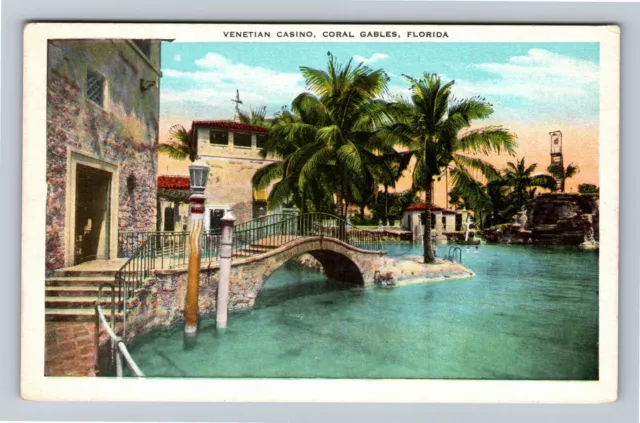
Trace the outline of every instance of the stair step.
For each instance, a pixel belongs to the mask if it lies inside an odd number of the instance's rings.
[[[114,276],[89,277],[85,276],[55,276],[46,279],[46,286],[91,286],[110,285],[115,284],[115,280]]]
[[[97,297],[85,297],[73,296],[71,297],[55,296],[45,298],[45,305],[46,309],[55,309],[60,308],[67,309],[72,308],[70,309],[88,308],[93,309],[97,300]],[[101,298],[100,303],[103,305],[111,304],[111,298]]]
[[[47,297],[56,297],[60,296],[77,297],[89,297],[98,298],[99,286],[45,286],[45,292]],[[111,298],[111,290],[108,288],[104,288],[102,292],[102,298]]]
[[[87,308],[74,309],[68,308],[70,309],[45,309],[45,315],[46,321],[95,321],[95,310]],[[111,314],[109,310],[105,312],[107,319],[110,319]],[[116,312],[116,317],[121,318],[123,313]]]
[[[59,269],[54,271],[53,276],[56,277],[114,277],[118,270],[95,270],[91,269],[83,270],[75,270],[63,269]]]

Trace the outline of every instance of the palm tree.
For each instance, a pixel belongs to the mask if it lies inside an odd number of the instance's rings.
[[[579,168],[573,164],[569,164],[566,168],[559,164],[552,164],[546,169],[559,183],[561,192],[565,192],[565,181],[570,178],[574,176],[579,172]]]
[[[533,175],[537,167],[535,163],[528,166],[525,165],[525,159],[523,158],[515,162],[507,162],[507,167],[504,171],[504,185],[509,188],[508,198],[513,209],[511,213],[515,214],[520,210],[535,196],[535,188],[538,187],[553,190],[555,190],[557,186],[556,180],[551,176],[542,174]]]
[[[469,130],[471,121],[485,119],[493,113],[493,106],[480,97],[475,97],[459,100],[454,98],[451,91],[454,81],[443,84],[440,77],[434,74],[424,73],[422,80],[405,76],[411,86],[411,100],[400,98],[395,107],[394,113],[395,123],[379,131],[379,136],[392,141],[398,146],[412,154],[415,159],[415,167],[413,173],[413,186],[415,190],[424,190],[426,206],[424,232],[424,263],[433,263],[435,259],[431,244],[431,215],[432,193],[431,188],[435,178],[441,175],[441,169],[451,168],[452,186],[463,192],[469,201],[479,201],[484,196],[481,188],[470,172],[478,170],[488,181],[498,177],[498,171],[486,161],[468,155],[486,154],[506,152],[514,155],[515,136],[501,127],[493,126]]]
[[[276,133],[274,123],[268,142],[272,145],[279,143],[290,147],[281,157],[286,158],[286,167],[279,171],[280,184],[287,182],[291,188],[296,184],[299,192],[305,194],[317,188],[319,175],[327,179],[324,183],[336,196],[337,215],[345,217],[347,202],[360,202],[380,180],[393,180],[392,172],[372,146],[371,136],[375,127],[388,123],[386,112],[388,103],[379,98],[385,92],[388,78],[382,70],[374,70],[361,64],[353,66],[352,61],[343,66],[337,63],[333,55],[329,54],[327,71],[305,67],[300,68],[310,92],[301,93],[292,102],[292,118],[283,119],[280,123],[282,127]]]
[[[596,185],[592,184],[585,183],[578,185],[578,192],[582,194],[599,194],[599,189]]]
[[[300,167],[295,165],[294,160],[299,154],[302,148],[312,141],[301,128],[309,124],[304,122],[300,116],[283,108],[281,112],[276,115],[271,125],[269,136],[260,152],[263,158],[270,156],[275,158],[279,161],[268,164],[257,170],[252,179],[252,184],[255,190],[265,189],[275,181],[268,197],[268,208],[273,209],[292,201],[303,212],[307,212],[311,203],[316,211],[330,209],[327,203],[332,201],[331,181],[322,173],[317,176],[316,180],[309,184],[303,189],[300,185]]]
[[[388,203],[389,193],[388,191],[389,187],[395,187],[395,183],[400,179],[410,164],[412,156],[412,152],[396,152],[393,146],[387,146],[386,150],[382,145],[378,149],[383,152],[383,156],[388,166],[391,170],[393,178],[392,183],[387,182],[383,182],[385,199],[385,209],[384,218],[385,224],[389,219],[389,207]]]
[[[256,108],[251,107],[249,113],[244,112],[238,109],[238,118],[240,122],[251,125],[260,127],[269,128],[271,123],[266,120],[266,116],[267,110],[266,106],[261,106]]]
[[[169,130],[171,143],[165,144],[159,144],[157,147],[157,151],[161,153],[166,154],[170,157],[177,160],[184,160],[188,158],[192,163],[196,158],[196,152],[190,131],[188,131],[181,125],[177,124],[172,126]]]

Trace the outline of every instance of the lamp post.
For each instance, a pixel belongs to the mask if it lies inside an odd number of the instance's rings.
[[[201,256],[201,239],[202,239],[205,196],[204,194],[207,183],[209,171],[209,166],[200,159],[189,166],[190,180],[190,235],[189,239],[190,243],[190,248],[188,264],[188,275],[185,314],[185,334],[196,334],[198,321],[198,306]]]

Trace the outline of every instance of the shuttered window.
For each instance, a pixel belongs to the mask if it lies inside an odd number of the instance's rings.
[[[86,98],[103,108],[104,106],[104,92],[105,80],[103,76],[97,73],[90,70],[87,70]]]

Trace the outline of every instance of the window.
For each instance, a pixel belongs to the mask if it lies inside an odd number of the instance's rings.
[[[251,138],[251,134],[249,133],[240,133],[236,132],[235,134],[234,132],[234,146],[237,147],[241,147],[250,148],[252,145]]]
[[[267,139],[267,135],[264,135],[261,134],[257,135],[257,147],[258,149],[262,149]]]
[[[143,53],[147,58],[150,58],[151,52],[151,40],[145,39],[134,39],[133,42]]]
[[[224,209],[209,209],[209,231],[221,231],[221,221],[222,217],[226,214]]]
[[[93,102],[99,106],[104,108],[104,92],[105,80],[103,76],[97,73],[87,69],[86,88],[86,97]]]
[[[226,131],[212,130],[210,132],[210,142],[211,144],[220,145],[224,145],[224,146],[228,145],[228,134]]]
[[[175,229],[175,213],[174,209],[170,207],[166,207],[164,210],[164,231],[174,231]]]

